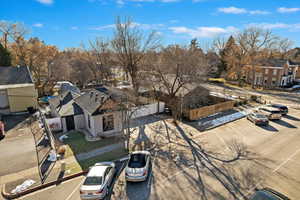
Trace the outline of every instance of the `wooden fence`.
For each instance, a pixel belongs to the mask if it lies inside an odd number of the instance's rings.
[[[184,112],[184,116],[190,120],[195,120],[220,112],[232,109],[234,106],[234,101],[228,101],[219,103],[209,106],[207,106],[195,109],[185,110]]]

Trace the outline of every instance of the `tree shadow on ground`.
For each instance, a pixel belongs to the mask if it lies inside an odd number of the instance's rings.
[[[277,132],[280,131],[271,125],[269,123],[268,125],[256,126],[259,127],[265,130],[273,132]]]
[[[289,128],[297,128],[297,127],[285,121],[281,120],[274,120],[273,122],[282,126]]]
[[[296,117],[289,115],[283,115],[284,118],[295,121],[300,121],[300,119]]]
[[[254,187],[254,185],[258,180],[260,176],[250,170],[246,171],[242,169],[236,170],[232,170],[235,168],[230,168],[233,164],[238,162],[245,161],[258,161],[256,162],[264,160],[257,155],[253,154],[242,144],[235,141],[229,147],[232,151],[232,156],[227,157],[219,157],[211,152],[207,151],[199,144],[187,136],[183,129],[177,125],[176,127],[182,136],[189,145],[194,158],[194,165],[198,175],[198,179],[201,184],[200,190],[202,194],[201,198],[205,200],[209,198],[206,198],[211,195],[202,180],[201,175],[203,176],[203,170],[205,170],[206,174],[214,179],[221,184],[230,195],[235,199],[247,199],[247,195],[246,191]]]
[[[159,117],[155,115],[146,116],[144,117],[140,117],[136,119],[132,119],[130,123],[130,128],[133,128],[149,124],[154,123],[158,121],[163,120],[170,118],[170,116],[164,115],[160,114],[162,115],[159,115]]]

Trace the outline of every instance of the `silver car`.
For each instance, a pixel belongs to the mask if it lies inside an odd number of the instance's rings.
[[[259,112],[252,112],[247,115],[247,119],[252,122],[256,125],[268,125],[269,121],[267,117]]]
[[[92,167],[90,169],[83,184],[81,185],[80,192],[80,196],[82,200],[102,199],[105,198],[109,191],[109,187],[111,184],[116,170],[115,168],[115,164],[112,162],[104,162],[100,163],[97,163]]]
[[[150,152],[146,151],[136,151],[132,153],[131,152],[130,157],[128,163],[125,170],[125,177],[126,181],[135,182],[139,182],[144,181],[147,179],[149,172],[151,163],[151,159]]]

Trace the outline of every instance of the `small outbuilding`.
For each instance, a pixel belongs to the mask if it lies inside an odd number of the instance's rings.
[[[0,114],[7,114],[17,112],[27,111],[29,109],[36,109],[38,104],[37,103],[38,94],[33,81],[30,71],[27,66],[19,67],[21,66],[13,67],[0,67]]]

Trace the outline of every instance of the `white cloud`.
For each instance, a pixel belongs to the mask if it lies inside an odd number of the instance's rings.
[[[266,15],[271,13],[269,11],[257,10],[252,10],[247,12],[250,14],[255,15]]]
[[[32,27],[42,28],[44,25],[41,23],[37,23],[32,25],[34,26]]]
[[[256,27],[260,27],[266,29],[288,29],[290,31],[299,31],[300,29],[300,23],[294,24],[278,23],[250,23],[252,24],[248,24],[247,27],[251,27],[255,26]]]
[[[90,28],[90,30],[103,30],[115,28],[115,24],[108,24],[110,25],[99,26]]]
[[[281,7],[276,10],[280,13],[291,13],[300,11],[300,8],[291,8]]]
[[[38,1],[40,3],[48,5],[50,5],[54,3],[53,0],[35,0]]]
[[[221,12],[228,14],[242,14],[247,13],[247,10],[243,8],[239,8],[231,6],[231,7],[218,8],[218,11]]]
[[[169,23],[173,24],[178,23],[179,23],[179,20],[170,20]]]
[[[73,26],[72,25],[71,30],[77,30],[80,29],[76,26]]]
[[[194,29],[189,28],[182,26],[180,27],[171,27],[169,28],[173,33],[178,34],[184,34],[188,35],[193,38],[212,38],[219,35],[224,34],[228,34],[233,33],[238,31],[238,29],[234,27],[230,26],[226,27],[227,28],[215,27],[198,27]]]
[[[239,8],[232,6],[230,7],[228,7],[218,8],[218,12],[221,12],[227,14],[244,14],[259,15],[263,15],[270,14],[270,12],[262,10],[248,10],[244,8]]]

